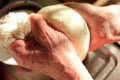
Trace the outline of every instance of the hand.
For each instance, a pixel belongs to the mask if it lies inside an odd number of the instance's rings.
[[[51,26],[45,22],[43,18],[39,15],[35,14],[33,14],[30,16],[31,30],[32,30],[31,33],[33,37],[34,38],[22,40],[17,40],[13,43],[7,48],[11,55],[16,59],[17,63],[21,66],[26,67],[32,70],[38,71],[45,74],[50,76],[54,78],[56,80],[92,80],[92,79],[88,72],[84,66],[76,53],[72,44],[66,36],[62,33],[56,30]]]
[[[79,3],[69,2],[71,3],[66,3],[64,4],[72,8],[78,12],[86,21],[88,25],[90,32],[90,45],[89,50],[94,50],[104,45],[104,44],[111,43],[115,42],[120,40],[120,6],[118,5],[113,5],[101,7],[95,6],[85,3]]]
[[[8,47],[8,49],[12,56],[15,58],[19,65],[26,67],[30,69],[38,71],[48,75],[56,79],[57,80],[63,80],[61,79],[68,80],[73,80],[77,79],[86,80],[90,80],[92,79],[83,65],[81,61],[77,55],[76,54],[72,44],[67,38],[65,35],[58,31],[52,28],[52,26],[48,24],[43,20],[41,16],[37,15],[31,15],[30,18],[32,29],[33,38],[29,40],[17,40],[12,44]],[[77,3],[67,3],[63,5],[66,5],[74,9],[81,14],[86,21],[88,25],[90,32],[90,36],[91,40],[90,41],[90,45],[89,50],[93,50],[107,43],[111,43],[120,40],[119,33],[120,35],[119,26],[119,16],[120,12],[119,9],[120,7],[116,5],[107,6],[105,7],[101,7],[93,6],[89,4]],[[114,11],[111,10],[116,10]],[[74,59],[73,57],[74,55]]]

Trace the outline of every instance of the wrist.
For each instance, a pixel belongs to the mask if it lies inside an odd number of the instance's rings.
[[[68,64],[65,64],[58,68],[57,66],[56,70],[53,70],[58,72],[53,72],[52,77],[56,80],[93,80],[91,76],[85,67],[82,62],[79,58],[78,56],[74,56],[72,55],[70,59],[69,61],[68,59]]]

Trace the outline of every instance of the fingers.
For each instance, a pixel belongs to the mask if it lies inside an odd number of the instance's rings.
[[[42,23],[46,23],[42,20],[42,17],[40,15],[36,14],[32,14],[31,13],[30,17],[29,21],[30,19],[30,23],[31,29],[33,31],[31,31],[34,37],[34,39],[35,37],[37,41],[38,38],[38,34],[40,34],[40,27],[46,25]]]
[[[32,29],[31,29],[34,37],[35,37],[37,41],[39,39],[38,35],[39,36],[40,33],[41,35],[41,30],[40,32],[41,28],[41,27],[45,27],[46,25],[45,21],[44,21],[40,15],[36,14],[31,14],[30,17],[30,21],[31,25],[30,23]],[[26,45],[27,44],[31,41],[19,40],[15,40],[17,41],[14,41],[11,45],[7,47],[7,50],[13,53],[22,53],[21,51],[21,47],[23,50]]]
[[[82,14],[83,13],[88,12],[93,8],[91,4],[85,3],[79,3],[73,2],[69,2],[64,4],[65,5],[72,8],[78,12]]]
[[[32,34],[36,41],[37,39],[38,43],[41,43],[39,44],[44,43],[46,43],[43,41],[46,41],[42,39],[46,39],[45,36],[46,38],[45,33],[47,30],[48,29],[49,29],[47,24],[44,20],[41,15],[37,14],[31,14],[30,16],[30,20],[31,30]]]
[[[25,42],[22,40],[17,40],[15,41],[7,47],[7,49],[10,53],[11,54],[21,53],[21,51],[20,51],[22,47],[26,46],[25,45]]]
[[[90,4],[86,3],[79,3],[74,2],[70,2],[63,4],[75,10],[85,19],[88,24],[89,24],[90,20],[91,22],[90,18],[93,18],[90,16],[93,16],[96,12],[96,8],[95,10],[96,7]]]

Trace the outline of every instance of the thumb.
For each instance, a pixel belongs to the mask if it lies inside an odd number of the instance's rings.
[[[43,39],[44,39],[45,35],[44,37],[44,32],[45,32],[47,28],[46,27],[48,26],[46,22],[42,17],[41,15],[37,14],[31,14],[29,18],[30,22],[31,30],[32,34],[36,41],[37,40],[39,43],[41,40],[40,40],[43,36]],[[43,40],[41,41],[45,41]]]

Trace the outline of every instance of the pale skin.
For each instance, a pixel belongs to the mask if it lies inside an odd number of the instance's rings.
[[[107,43],[112,43],[120,40],[120,21],[119,23],[120,17],[119,19],[120,13],[120,6],[118,5],[112,5],[101,7],[94,6],[89,4],[71,3],[67,3],[66,5],[74,9],[82,15],[86,21],[88,25],[90,31],[90,35],[91,37],[89,50],[94,50],[99,47]],[[79,6],[76,6],[77,5]]]
[[[17,40],[14,42],[9,46],[7,48],[11,55],[15,58],[19,65],[30,69],[33,70],[38,71],[41,73],[43,73],[50,76],[56,80],[92,80],[92,78],[82,63],[82,62],[76,53],[72,43],[71,42],[64,34],[56,30],[44,20],[41,15],[36,14],[32,14],[30,15],[31,29],[31,34],[34,36],[31,39]],[[68,6],[79,12],[86,21],[87,22],[90,33],[90,42],[89,51],[96,49],[105,44],[108,43],[116,42],[116,41],[120,40],[120,26],[119,22],[120,10],[120,6],[116,5],[114,5],[103,7],[99,7],[88,4],[80,3],[75,3],[71,2],[73,3],[65,3],[64,5]],[[114,10],[116,11],[111,11]]]

